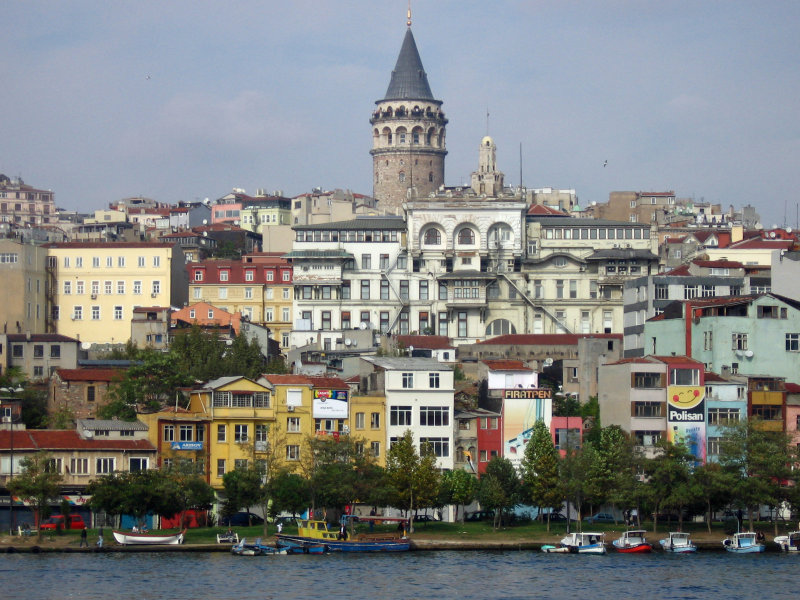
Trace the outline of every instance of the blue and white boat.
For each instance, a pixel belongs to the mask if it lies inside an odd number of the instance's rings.
[[[800,531],[794,531],[787,534],[787,535],[775,537],[774,542],[779,545],[782,551],[795,553],[800,552]]]
[[[722,543],[727,551],[735,553],[761,553],[765,551],[765,544],[758,541],[756,532],[738,532],[731,538],[726,538]]]
[[[679,532],[670,532],[668,538],[659,541],[663,551],[673,553],[693,553],[697,551],[697,547],[691,542],[689,533]]]
[[[290,553],[285,549],[279,548],[262,544],[261,538],[257,538],[254,543],[248,544],[243,537],[238,544],[232,545],[231,550],[232,554],[239,556],[258,556],[278,554],[285,554]]]
[[[569,534],[561,540],[561,547],[567,548],[569,553],[588,554],[606,554],[607,552],[604,536],[604,533],[594,532],[575,532]]]

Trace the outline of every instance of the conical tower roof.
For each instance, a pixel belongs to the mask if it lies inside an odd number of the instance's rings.
[[[422,100],[434,100],[420,56],[410,26],[406,32],[403,42],[384,100],[403,100],[407,99]]]

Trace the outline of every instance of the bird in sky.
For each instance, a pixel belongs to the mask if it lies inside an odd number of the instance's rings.
[[[145,76],[146,80],[150,80],[151,78],[151,77],[149,74]]]
[[[609,161],[605,160],[603,166],[605,168],[607,166],[608,162]]]

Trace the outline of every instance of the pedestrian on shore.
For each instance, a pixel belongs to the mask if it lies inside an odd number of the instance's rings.
[[[98,548],[103,548],[104,538],[104,532],[102,526],[101,526],[98,531],[98,539],[97,544],[96,544]]]
[[[86,526],[81,531],[79,548],[84,547],[88,548],[88,542],[87,538],[88,534],[88,530]]]

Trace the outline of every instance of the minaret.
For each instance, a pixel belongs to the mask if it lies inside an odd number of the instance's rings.
[[[471,176],[471,186],[476,194],[494,197],[498,195],[502,192],[504,185],[504,174],[496,169],[496,146],[491,137],[487,135],[481,141],[479,152],[479,166],[478,171],[473,172]]]
[[[370,152],[373,158],[373,195],[379,201],[377,206],[389,213],[400,214],[404,202],[409,198],[425,198],[444,184],[445,140],[447,119],[441,109],[442,101],[434,99],[411,29],[411,13],[409,8],[405,37],[386,93],[383,99],[376,101],[377,107],[370,120],[373,137],[373,147]]]

